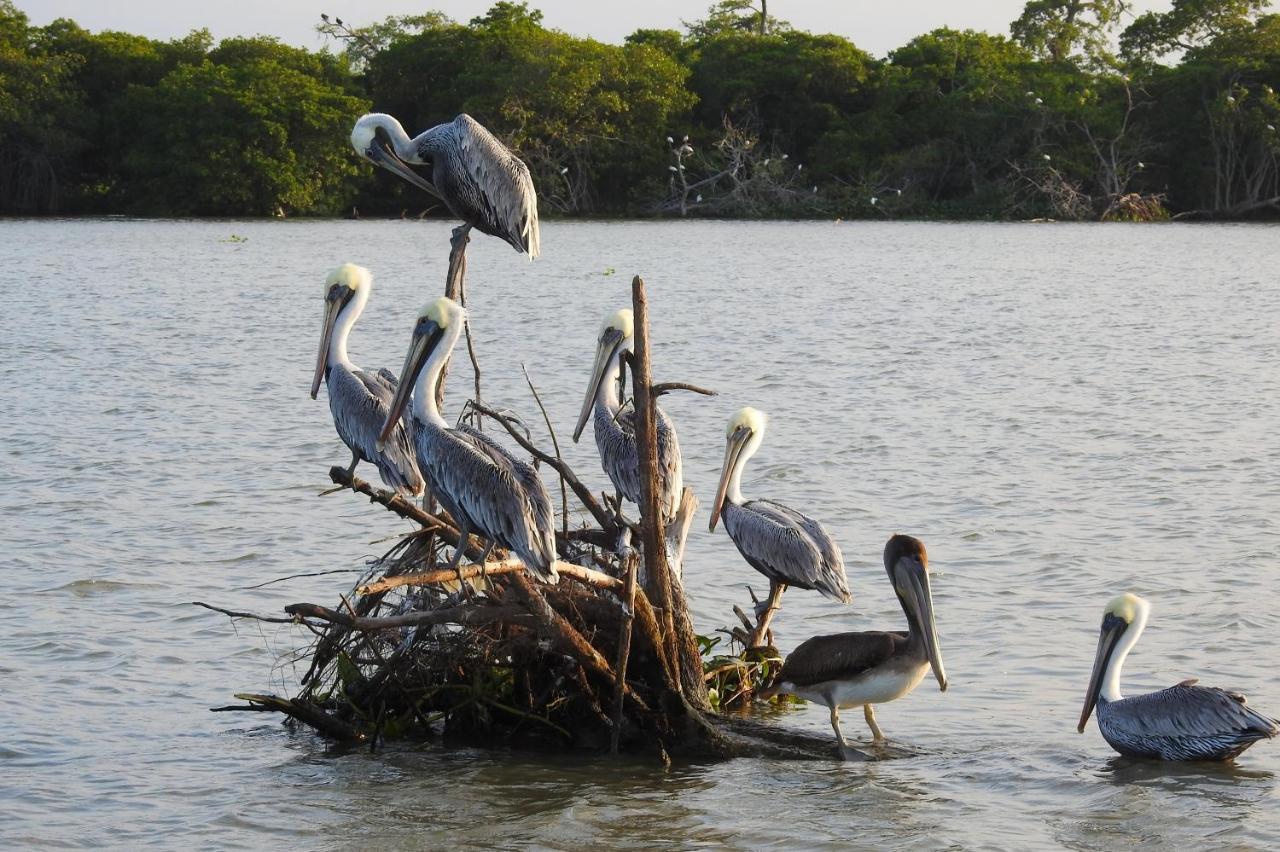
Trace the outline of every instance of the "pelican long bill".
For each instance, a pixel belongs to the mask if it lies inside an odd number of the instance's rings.
[[[709,530],[713,532],[717,526],[732,476],[739,462],[741,454],[752,434],[750,429],[737,427],[727,440],[721,476],[711,510]]]
[[[331,289],[330,294],[325,301],[324,323],[320,343],[310,394],[312,399],[316,399],[320,385],[325,373],[334,329],[337,319],[349,298],[341,298],[339,290],[343,293],[350,294],[350,290],[344,287]]]
[[[379,443],[385,441],[399,420],[420,373],[444,335],[438,324],[423,318],[415,328],[401,373],[401,379],[389,409],[388,416],[379,436]]]
[[[1078,726],[1078,732],[1083,733],[1097,703],[1110,660],[1116,647],[1129,625],[1124,620],[1108,614],[1104,619],[1100,634],[1091,676],[1087,690],[1084,704]]]
[[[608,367],[618,348],[623,343],[624,335],[619,329],[607,328],[600,336],[590,381],[573,435],[574,443],[578,442],[593,409]]]
[[[899,573],[905,573],[904,582],[910,593],[907,601],[913,612],[919,628],[929,663],[942,691],[947,691],[948,683],[941,657],[936,628],[928,574],[923,564],[915,558],[908,558],[899,561]]]
[[[385,130],[379,127],[365,153],[369,160],[436,197],[441,197],[439,190],[429,181],[417,172],[397,154]]]

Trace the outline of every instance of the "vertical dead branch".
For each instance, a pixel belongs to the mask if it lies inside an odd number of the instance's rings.
[[[471,226],[464,224],[453,229],[450,245],[451,245],[445,291],[445,296],[462,304],[466,269],[466,248],[469,241],[469,233]],[[436,402],[438,407],[443,408],[445,386],[448,374],[449,365],[447,362],[442,369],[439,382],[436,389]],[[478,390],[479,374],[476,366],[477,400],[479,395]],[[469,328],[467,332],[470,349]],[[474,366],[474,353],[472,354]]]
[[[767,643],[767,639],[771,622],[780,605],[780,600],[787,585],[770,581],[770,593],[764,609],[757,618],[757,623],[751,633],[747,643],[747,649],[759,647]]]
[[[615,703],[610,748],[612,754],[617,754],[619,749],[624,705],[623,687],[626,681],[632,638],[637,580],[637,556],[627,541],[620,550],[620,555],[626,566],[626,584],[623,600],[625,608],[619,638],[616,668],[618,678],[614,698]],[[628,535],[624,532],[623,537],[629,539]]]
[[[529,388],[539,408],[549,432],[556,458],[563,466],[563,461],[556,434],[548,415],[537,391],[532,381],[526,366],[522,362],[521,366]],[[567,540],[569,528],[569,520],[567,498],[567,486],[562,467],[558,469],[562,499],[562,534]],[[477,395],[476,402],[480,402],[479,397],[479,389],[477,383]]]
[[[699,650],[682,587],[673,577],[666,555],[664,525],[658,503],[659,485],[657,466],[656,414],[652,390],[647,303],[644,282],[636,275],[632,283],[635,334],[633,390],[636,413],[636,428],[642,504],[641,536],[648,586],[646,593],[661,611],[661,621],[670,660],[678,669],[671,674],[686,699],[697,710],[709,709]]]

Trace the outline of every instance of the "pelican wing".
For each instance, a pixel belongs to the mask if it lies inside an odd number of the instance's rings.
[[[888,661],[907,640],[907,634],[900,632],[867,631],[818,636],[806,640],[787,657],[778,675],[778,683],[791,683],[797,686],[809,686],[831,680],[853,678]]]
[[[415,496],[422,493],[424,486],[404,424],[397,424],[380,452],[377,447],[377,439],[390,407],[394,390],[376,375],[360,370],[351,371],[340,365],[329,368],[326,381],[330,406],[337,432],[346,445],[361,459],[377,466],[382,482],[404,496]]]
[[[536,193],[528,167],[479,122],[465,113],[456,117],[451,125],[454,145],[461,174],[450,176],[458,190],[473,197],[468,199],[479,219],[475,224],[484,232],[503,238],[519,251],[527,252],[533,259],[541,253]]]
[[[821,556],[820,574],[815,580],[815,585],[829,595],[847,603],[851,597],[848,588],[847,574],[839,547],[827,529],[817,520],[782,504],[766,499],[754,501],[764,511],[771,511],[797,525],[811,538]],[[833,593],[824,591],[829,588]]]
[[[727,502],[724,511],[724,525],[744,558],[759,571],[772,580],[801,588],[816,590],[828,597],[845,602],[850,599],[842,560],[836,567],[829,566],[827,553],[805,526],[816,525],[822,536],[836,548],[820,525],[797,512],[772,501],[757,500],[745,502],[741,507]]]
[[[596,442],[603,468],[616,488],[629,500],[637,505],[641,503],[638,470],[638,446],[635,429],[635,412],[630,407],[617,414],[602,403],[596,405],[594,425]],[[659,486],[659,501],[668,519],[675,514],[683,490],[681,453],[674,423],[659,406],[656,419],[657,433]]]
[[[1122,699],[1108,704],[1105,710],[1107,733],[1160,752],[1161,756],[1174,759],[1218,758],[1234,755],[1259,739],[1276,737],[1280,732],[1280,723],[1259,713],[1248,706],[1243,695],[1219,688],[1197,686],[1191,680],[1160,691]]]
[[[472,428],[441,431],[438,446],[431,454],[431,480],[448,494],[479,532],[514,552],[537,577],[554,583],[556,577],[552,563],[555,559],[554,522],[547,491],[530,467],[516,460],[500,445]]]

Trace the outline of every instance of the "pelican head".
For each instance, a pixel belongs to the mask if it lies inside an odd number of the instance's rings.
[[[419,311],[398,385],[385,422],[379,436],[379,446],[388,438],[399,418],[419,375],[443,342],[448,340],[450,348],[457,337],[465,320],[466,312],[457,302],[446,297],[442,297],[422,307]]]
[[[355,303],[357,312],[362,308],[372,288],[372,274],[368,269],[347,262],[329,273],[323,285],[324,307],[324,323],[311,391],[311,398],[315,399],[324,374],[338,318],[349,304]]]
[[[632,309],[620,309],[606,318],[599,333],[595,360],[589,385],[573,435],[574,443],[578,442],[603,384],[613,362],[624,351],[631,351],[634,343],[634,322]]]
[[[946,691],[948,683],[938,644],[929,579],[927,554],[923,542],[913,536],[894,534],[887,543],[884,552],[884,566],[911,624],[911,636],[919,635],[924,643],[925,652],[941,690]]]
[[[413,148],[411,141],[400,123],[390,115],[377,113],[363,115],[356,123],[350,137],[354,149],[361,157],[389,171],[434,195],[439,196],[435,186],[411,168],[409,163],[422,164],[423,160]]]
[[[1110,600],[1104,611],[1094,663],[1084,705],[1078,725],[1078,732],[1082,733],[1101,695],[1104,700],[1115,700],[1120,697],[1118,684],[1120,666],[1145,626],[1150,608],[1148,601],[1132,593],[1125,593]]]
[[[767,416],[761,411],[750,406],[739,409],[730,419],[726,431],[726,448],[718,490],[711,509],[710,531],[714,532],[724,503],[728,496],[736,503],[741,501],[740,483],[741,473],[746,461],[755,453],[763,438],[767,423]]]

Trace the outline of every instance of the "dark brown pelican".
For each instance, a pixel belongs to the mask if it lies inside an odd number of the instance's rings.
[[[441,199],[455,216],[484,233],[501,238],[520,252],[527,252],[532,260],[540,254],[539,229],[536,193],[527,166],[483,126],[468,115],[461,114],[452,121],[429,129],[411,139],[397,120],[386,114],[374,113],[360,117],[351,134],[352,145],[361,156]],[[431,164],[431,177],[429,181],[411,168],[409,164]]]
[[[1129,757],[1171,760],[1231,760],[1260,739],[1274,738],[1280,731],[1280,723],[1249,708],[1243,695],[1223,689],[1197,686],[1197,679],[1189,679],[1165,690],[1127,698],[1121,695],[1119,681],[1123,662],[1145,628],[1150,608],[1146,600],[1129,592],[1112,599],[1105,608],[1094,664],[1078,729],[1082,733],[1096,705],[1100,732],[1115,751]]]
[[[473,530],[495,544],[513,551],[537,579],[556,583],[554,521],[549,495],[532,466],[513,457],[506,449],[474,429],[449,427],[436,405],[436,389],[441,374],[464,327],[465,309],[449,298],[440,298],[420,311],[402,372],[402,380],[391,403],[382,434],[384,440],[393,434],[412,389],[412,436],[419,466],[432,492],[458,524],[463,542]],[[457,548],[451,567],[459,566],[463,548]]]
[[[351,329],[367,303],[372,287],[372,276],[368,269],[347,263],[330,273],[324,284],[324,322],[310,396],[316,398],[322,377],[326,384],[330,407],[337,433],[353,454],[348,473],[352,475],[360,460],[377,465],[383,483],[403,496],[420,496],[425,485],[403,426],[397,423],[382,447],[378,447],[378,436],[383,427],[398,383],[394,374],[384,368],[375,373],[361,370],[350,361],[347,352],[347,340]]]
[[[827,597],[847,603],[851,600],[841,553],[837,544],[819,522],[784,505],[768,500],[744,500],[741,489],[741,477],[745,464],[757,451],[762,441],[766,425],[766,416],[756,408],[744,407],[731,417],[727,430],[727,443],[721,478],[711,513],[710,530],[714,530],[722,513],[727,532],[748,563],[775,584],[816,590]]]
[[[873,706],[900,698],[913,690],[931,667],[942,691],[948,686],[938,645],[929,581],[927,556],[923,542],[908,535],[893,535],[884,549],[884,565],[908,621],[907,632],[862,631],[814,637],[802,643],[786,659],[773,686],[759,694],[765,700],[780,692],[792,694],[829,707],[830,721],[843,757],[846,745],[840,727],[838,710],[861,706],[877,745],[886,740],[875,720]]]

